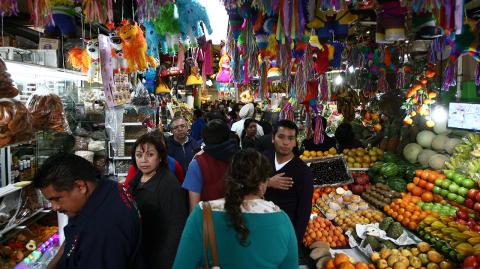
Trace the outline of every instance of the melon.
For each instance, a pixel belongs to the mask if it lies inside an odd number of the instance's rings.
[[[456,138],[450,138],[446,143],[444,147],[444,148],[447,153],[452,154],[456,145],[463,142],[461,141],[463,140]]]
[[[441,134],[439,135],[438,135],[433,138],[431,146],[434,150],[439,151],[443,151],[445,148],[445,146],[449,140],[449,139],[446,135],[442,134]]]
[[[431,144],[433,139],[436,135],[432,131],[426,130],[419,132],[416,137],[417,143],[421,146],[425,148],[431,148]]]
[[[429,161],[432,156],[438,153],[434,151],[429,149],[423,149],[418,156],[418,161],[423,167],[427,167],[429,165]]]
[[[436,134],[440,134],[447,135],[451,133],[453,131],[447,128],[447,122],[445,121],[441,121],[443,122],[436,122],[435,126],[434,126],[433,130]]]
[[[403,155],[408,162],[413,163],[417,162],[417,160],[419,153],[424,149],[419,144],[415,143],[410,143],[406,145],[403,150]]]
[[[442,170],[445,165],[445,162],[449,160],[449,157],[446,156],[442,154],[436,154],[432,156],[429,161],[429,165],[432,169],[437,170]]]

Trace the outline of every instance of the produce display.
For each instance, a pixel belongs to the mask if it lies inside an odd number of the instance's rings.
[[[309,151],[307,150],[303,151],[301,155],[300,154],[300,159],[304,160],[307,159],[323,157],[328,157],[335,156],[337,155],[337,151],[336,149],[332,147],[327,151],[321,152],[323,151]]]
[[[466,256],[480,254],[480,234],[477,232],[469,230],[467,226],[456,222],[453,218],[445,217],[439,217],[427,216],[420,224],[417,232],[425,241],[430,243],[437,249],[454,261],[462,262]]]
[[[445,257],[435,250],[427,243],[421,242],[415,247],[387,249],[388,248],[383,249],[379,252],[375,252],[371,254],[371,259],[376,266],[377,269],[383,269],[392,268],[396,269],[401,268],[416,268],[439,269],[455,269],[455,264],[445,259]]]
[[[384,151],[376,147],[371,148],[364,148],[344,149],[342,152],[346,159],[347,163],[350,168],[368,168],[383,156]]]
[[[407,184],[407,189],[413,196],[417,196],[421,198],[423,202],[431,202],[435,198],[438,200],[442,200],[438,197],[434,197],[433,190],[435,188],[435,184],[434,184],[437,179],[442,179],[446,177],[442,174],[431,170],[415,170],[415,176],[411,182]]]
[[[467,226],[468,229],[472,231],[479,232],[480,232],[480,222],[479,217],[477,214],[469,213],[465,210],[463,209],[458,209],[455,216],[455,221],[459,224]]]
[[[404,226],[409,228],[411,230],[415,230],[418,226],[418,225],[427,215],[432,214],[437,215],[437,213],[432,213],[427,211],[423,211],[416,203],[420,201],[420,198],[406,194],[401,199],[397,199],[390,204],[384,207],[384,211],[398,221]]]
[[[360,172],[352,172],[352,176],[354,180],[354,183],[349,186],[349,187],[352,191],[354,194],[360,194],[367,190],[368,190],[372,187],[370,183],[368,174],[366,172],[362,171]]]
[[[370,204],[376,207],[377,208],[382,209],[387,205],[391,203],[396,199],[401,198],[401,194],[398,192],[392,190],[386,185],[381,183],[377,183],[363,193],[362,194],[362,198]]]
[[[437,203],[435,202],[427,202],[429,203],[422,202],[418,202],[417,204],[422,210],[426,211],[430,211],[436,213],[437,213],[441,216],[447,216],[452,217],[456,215],[458,208],[446,202]]]
[[[387,152],[382,158],[382,160],[376,163],[369,169],[368,174],[372,183],[380,183],[388,185],[391,189],[398,192],[402,192],[406,191],[406,187],[408,182],[414,177],[415,171],[418,167],[414,165],[409,164],[401,160],[394,155]]]
[[[0,268],[11,268],[28,256],[28,254],[37,249],[37,245],[38,245],[48,240],[54,233],[58,232],[58,227],[54,226],[44,226],[36,224],[33,224],[28,227],[29,233],[23,232],[19,234],[15,237],[0,245]]]
[[[439,179],[435,181],[435,187],[431,190],[435,193],[440,195],[445,198],[455,202],[459,204],[464,204],[465,200],[467,197],[468,193],[475,185],[475,181],[464,176],[462,174],[456,173],[450,170],[445,170],[445,174],[446,178],[444,179]]]
[[[347,255],[343,253],[337,253],[334,258],[331,258],[326,261],[324,267],[319,267],[317,263],[317,268],[330,269],[372,269],[376,267],[372,264],[368,264],[368,265],[362,262],[356,262],[351,258]]]
[[[476,178],[476,174],[480,172],[480,134],[476,133],[468,133],[463,140],[456,140],[457,144],[453,148],[452,157],[447,161],[445,165],[447,169],[455,171],[460,172],[466,175],[470,178]]]
[[[326,242],[332,248],[339,247],[343,247],[347,245],[347,241],[342,229],[333,225],[331,221],[321,217],[318,217],[309,221],[306,232],[304,236],[303,242],[306,247],[310,246],[314,242],[319,241]]]

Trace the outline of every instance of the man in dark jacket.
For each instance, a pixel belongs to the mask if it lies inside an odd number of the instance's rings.
[[[203,117],[203,113],[201,109],[195,109],[194,112],[194,120],[192,124],[191,133],[191,137],[197,141],[200,142],[201,140],[201,132],[206,123],[204,118]]]
[[[190,211],[201,201],[206,201],[218,199],[224,197],[224,176],[228,168],[230,158],[238,149],[238,142],[230,138],[230,131],[226,122],[218,119],[208,121],[202,132],[202,136],[205,146],[202,153],[197,155],[190,164],[182,187],[189,191]]]
[[[48,158],[38,171],[33,181],[34,187],[40,189],[43,194],[51,203],[53,210],[67,214],[69,220],[68,225],[64,228],[65,240],[56,256],[51,262],[47,268],[64,269],[82,269],[86,268],[97,269],[130,269],[144,268],[140,252],[142,228],[140,214],[131,196],[123,185],[113,181],[100,178],[98,172],[90,162],[76,155],[64,153],[59,153]]]
[[[273,132],[273,138],[274,150],[268,151],[265,154],[271,162],[274,174],[269,181],[269,187],[265,195],[266,200],[273,202],[286,212],[292,223],[295,230],[299,246],[301,246],[303,238],[310,216],[312,206],[311,201],[313,194],[313,176],[311,170],[299,157],[294,155],[294,150],[298,133],[298,128],[292,121],[286,120],[281,120],[275,126]]]
[[[189,164],[193,157],[199,150],[200,146],[196,140],[191,138],[188,134],[188,126],[187,122],[183,116],[177,116],[172,119],[171,126],[172,131],[173,135],[167,139],[168,149],[168,155],[173,157],[179,162],[182,167],[184,172],[186,172]]]

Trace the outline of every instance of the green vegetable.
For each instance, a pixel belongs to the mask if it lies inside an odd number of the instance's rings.
[[[391,217],[385,217],[381,223],[379,224],[379,228],[385,231],[387,231],[390,225],[395,222],[393,218]]]
[[[399,192],[405,192],[407,183],[403,178],[395,177],[393,178],[389,178],[387,181],[387,185],[393,190]]]
[[[403,229],[402,225],[398,222],[393,222],[389,227],[387,231],[387,236],[391,238],[396,239],[400,237],[403,233]]]
[[[383,164],[380,170],[380,173],[385,176],[387,177],[391,177],[396,176],[399,172],[400,169],[399,168],[395,163],[387,163]]]

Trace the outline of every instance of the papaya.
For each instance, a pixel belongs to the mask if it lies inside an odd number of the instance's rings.
[[[466,256],[468,256],[473,255],[474,251],[474,249],[472,245],[468,243],[462,243],[458,245],[455,248],[458,252]]]

